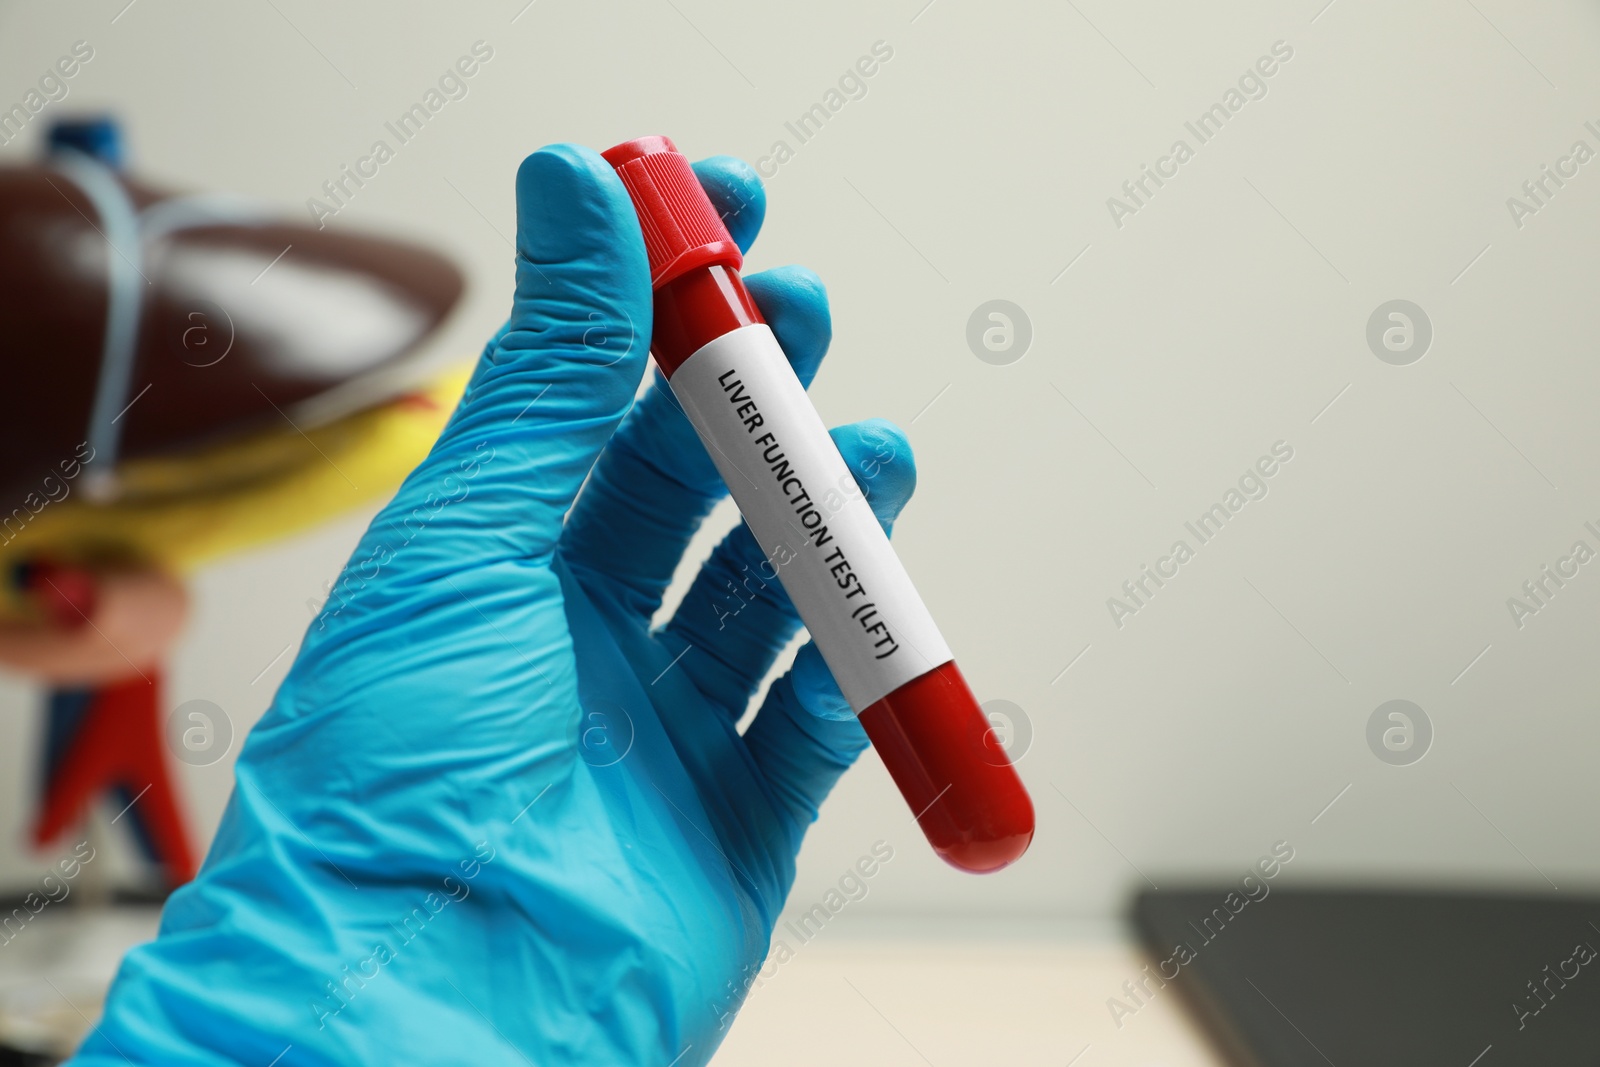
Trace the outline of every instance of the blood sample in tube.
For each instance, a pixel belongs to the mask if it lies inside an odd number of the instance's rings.
[[[1019,858],[1032,840],[1035,819],[1029,796],[924,604],[773,335],[740,278],[741,254],[689,165],[668,138],[656,136],[629,141],[602,153],[625,185],[638,214],[652,274],[654,316],[652,355],[716,464],[753,535],[769,558],[783,560],[779,578],[847,699],[935,851],[955,867],[972,872],[994,872]]]

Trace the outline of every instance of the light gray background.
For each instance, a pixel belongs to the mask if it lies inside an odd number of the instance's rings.
[[[0,102],[8,106],[78,38],[97,52],[48,116],[108,106],[125,118],[138,172],[179,186],[253,192],[295,212],[480,38],[495,58],[330,225],[405,233],[447,249],[471,274],[471,294],[435,346],[438,355],[472,356],[510,303],[513,172],[524,153],[554,140],[601,146],[665,131],[688,153],[760,156],[879,39],[895,56],[769,184],[769,220],[749,267],[805,262],[830,285],[837,340],[812,395],[830,424],[883,415],[909,429],[922,477],[896,541],[980,698],[1012,700],[1030,716],[1035,740],[1019,766],[1038,804],[1038,839],[1023,863],[993,878],[964,877],[933,859],[875,756],[845,778],[807,842],[794,900],[806,907],[879,837],[897,851],[851,919],[1106,916],[1147,876],[1236,875],[1279,838],[1298,850],[1286,877],[1592,886],[1600,875],[1594,836],[1599,561],[1519,631],[1505,600],[1600,520],[1594,247],[1600,238],[1600,160],[1590,164],[1519,231],[1504,203],[1519,187],[1600,121],[1600,10],[1575,0],[1535,6],[1495,0],[1180,3],[972,4],[955,0],[755,6],[723,0],[349,5],[116,1],[0,8]],[[212,699],[246,729],[285,672],[309,615],[305,604],[341,566],[366,518],[354,516],[289,543],[208,568],[196,581],[196,613],[171,675],[169,702]],[[1271,485],[1120,631],[1104,603],[1280,439],[1296,451]],[[1278,39],[1295,58],[1134,217],[1115,227],[1105,201],[1156,157]],[[10,680],[0,695],[0,870],[20,882],[38,695]],[[1433,720],[1433,751],[1413,766],[1387,766],[1366,747],[1367,717],[1392,698],[1415,700]],[[1371,310],[1398,297],[1426,308],[1436,335],[1424,360],[1402,368],[1379,362],[1364,342]],[[963,338],[971,310],[996,297],[1026,308],[1035,334],[1027,357],[1008,367],[980,362]],[[179,770],[199,822],[210,832],[229,790],[229,764]],[[28,160],[36,133],[0,157]]]

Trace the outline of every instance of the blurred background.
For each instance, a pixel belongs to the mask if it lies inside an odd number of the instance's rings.
[[[94,50],[60,98],[0,147],[0,164],[33,161],[50,118],[109,111],[122,121],[134,172],[168,187],[247,192],[308,223],[324,190],[479,41],[493,56],[324,226],[431,245],[462,267],[468,291],[426,352],[437,365],[471,359],[504,318],[512,279],[513,173],[527,151],[560,140],[601,148],[644,133],[668,133],[691,158],[726,152],[756,164],[767,181],[770,211],[748,268],[803,262],[829,285],[836,341],[811,394],[830,425],[882,415],[908,430],[921,478],[895,542],[976,691],[993,713],[1038,807],[1038,838],[1024,861],[994,877],[968,878],[934,858],[874,754],[844,779],[807,840],[791,905],[805,911],[880,840],[895,850],[867,892],[754,995],[718,1062],[969,1062],[1000,1052],[1027,1062],[1209,1062],[1168,1004],[1159,1023],[1113,1027],[1104,1002],[1141,966],[1121,925],[1132,891],[1171,880],[1235,879],[1280,841],[1293,846],[1281,883],[1341,881],[1585,891],[1600,883],[1595,836],[1600,564],[1559,563],[1579,540],[1600,551],[1596,242],[1600,240],[1600,167],[1574,148],[1600,149],[1600,7],[1574,0],[1531,6],[1495,0],[1000,4],[918,0],[756,7],[717,0],[511,0],[465,5],[110,0],[76,5],[0,4],[0,105],[9,107],[80,40]],[[204,568],[193,581],[194,611],[168,674],[167,702],[212,701],[240,739],[268,704],[315,610],[377,504],[287,540]],[[25,847],[37,792],[40,690],[21,676],[0,677],[0,888],[21,894],[59,857]],[[178,763],[180,796],[202,840],[213,832],[231,787],[232,753],[206,767]],[[737,513],[725,504],[690,552],[665,612]],[[1541,600],[1523,590],[1546,567],[1578,569]],[[116,832],[103,828],[108,870],[132,861]]]

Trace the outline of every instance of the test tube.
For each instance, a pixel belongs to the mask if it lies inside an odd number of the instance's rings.
[[[725,481],[752,533],[772,564],[829,668],[936,853],[958,869],[978,873],[996,871],[1021,857],[1034,835],[1034,814],[1030,798],[913,584],[739,275],[742,256],[684,156],[662,135],[628,141],[602,154],[620,176],[639,216],[655,291],[652,354]]]

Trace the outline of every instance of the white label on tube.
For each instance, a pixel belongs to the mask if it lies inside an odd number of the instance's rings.
[[[951,653],[768,326],[752,324],[722,336],[700,348],[672,374],[670,385],[699,434],[770,564],[761,576],[769,578],[774,568],[851,707],[859,712],[906,683],[951,660]]]

